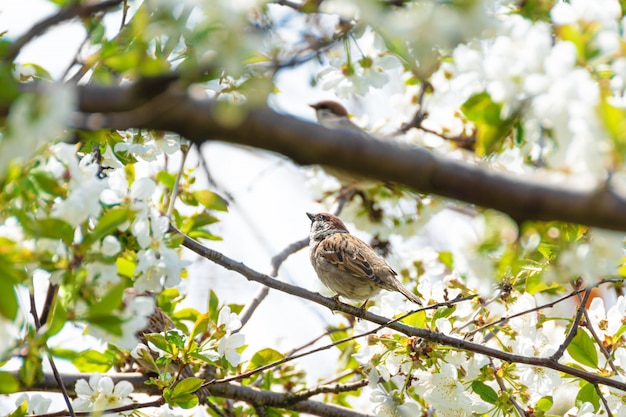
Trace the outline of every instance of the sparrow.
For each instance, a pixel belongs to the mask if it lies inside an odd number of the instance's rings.
[[[339,103],[331,100],[326,100],[313,104],[308,105],[315,110],[318,123],[323,126],[330,129],[336,129],[349,130],[354,132],[358,132],[364,136],[369,136],[366,132],[350,120],[349,115],[345,107]]]
[[[339,296],[356,301],[366,301],[382,289],[399,292],[412,302],[422,306],[420,299],[397,280],[396,273],[381,256],[376,253],[368,244],[351,234],[339,218],[329,213],[320,213],[316,214],[306,213],[312,223],[309,236],[310,252],[310,260],[314,269],[322,283],[336,293],[335,300]]]
[[[323,126],[330,129],[346,130],[353,132],[357,132],[364,138],[370,138],[369,134],[351,121],[348,113],[345,107],[339,103],[331,100],[324,100],[309,106],[315,110],[318,123]],[[325,172],[331,175],[337,179],[343,188],[358,188],[362,189],[371,187],[378,182],[334,167],[322,166]]]

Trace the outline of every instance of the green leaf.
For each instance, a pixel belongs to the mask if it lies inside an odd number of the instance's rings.
[[[101,328],[109,333],[118,336],[123,336],[122,325],[124,324],[124,320],[122,318],[113,315],[97,316],[88,316],[84,319],[90,323]]]
[[[189,237],[190,237],[197,240],[200,239],[204,239],[208,240],[219,241],[223,240],[223,238],[219,236],[213,234],[206,230],[200,229],[196,229],[198,230],[192,230],[188,232]]]
[[[501,119],[502,105],[493,101],[487,92],[472,95],[461,107],[461,109],[467,118],[475,124],[477,132],[476,141],[476,153],[480,156],[487,155],[497,151],[504,140],[511,133],[514,123],[512,119]]]
[[[195,322],[202,315],[196,309],[192,308],[185,308],[178,310],[171,315],[170,318],[177,320],[187,320]]]
[[[562,286],[556,282],[549,283],[545,281],[545,277],[541,274],[530,274],[526,280],[526,286],[525,288],[528,293],[532,295],[543,292],[553,292],[556,290],[562,289]]]
[[[202,212],[191,216],[189,219],[190,221],[190,230],[193,229],[198,228],[215,223],[219,221],[216,217],[206,212]]]
[[[167,187],[167,188],[172,189],[174,188],[176,180],[176,175],[173,174],[166,171],[160,171],[157,175],[156,177],[158,181],[159,182]]]
[[[582,364],[590,367],[597,368],[598,362],[598,357],[595,344],[591,337],[583,330],[579,328],[572,341],[567,348],[567,352],[571,355],[573,359]]]
[[[213,322],[217,323],[218,317],[219,298],[213,290],[211,290],[210,289],[208,310],[209,316]]]
[[[31,219],[25,215],[23,211],[14,211],[11,213],[16,216],[26,232],[33,237],[38,238],[60,239],[68,246],[72,244],[74,236],[74,227],[63,220],[55,218]]]
[[[166,352],[167,352],[171,353],[172,350],[169,343],[164,335],[157,333],[153,333],[155,334],[148,334],[144,335],[145,339],[150,342],[152,343],[158,348]]]
[[[205,207],[210,210],[227,211],[227,203],[217,194],[208,190],[198,190],[193,192],[193,196],[195,197],[197,201]]]
[[[275,362],[284,358],[284,355],[277,351],[273,349],[269,348],[265,348],[256,352],[252,357],[248,365],[246,372],[253,370],[270,363]]]
[[[132,278],[135,273],[136,263],[130,259],[122,256],[119,256],[116,260],[117,271],[119,275],[125,277]]]
[[[50,173],[42,171],[36,171],[31,174],[33,179],[41,190],[53,196],[65,196],[65,190]]]
[[[6,372],[0,372],[0,394],[8,394],[18,392],[20,389],[20,384],[18,380],[15,376],[10,373]]]
[[[11,413],[6,416],[9,417],[23,417],[27,415],[28,415],[28,402],[26,398],[25,398],[23,402]]]
[[[482,400],[491,404],[495,404],[498,399],[498,396],[495,390],[487,385],[480,381],[473,381],[471,386],[473,391],[479,395]]]
[[[545,397],[540,398],[537,403],[535,407],[536,410],[544,411],[545,412],[551,409],[553,404],[553,400],[552,396],[543,396]]]
[[[176,384],[172,391],[172,398],[175,399],[180,396],[193,393],[198,390],[204,381],[203,379],[195,377],[190,377],[183,379]]]
[[[106,354],[92,349],[81,351],[72,361],[72,363],[80,372],[99,373],[103,373],[108,371],[113,365],[112,358]]]
[[[88,310],[88,316],[104,316],[109,315],[120,307],[122,304],[124,293],[126,287],[124,282],[122,282],[113,287],[97,302],[91,305]]]
[[[599,112],[605,128],[614,143],[616,148],[620,154],[622,161],[626,155],[626,110],[618,106],[614,106],[612,103],[613,95],[612,89],[607,85],[601,88],[601,99],[599,108]]]
[[[185,394],[187,395],[182,395],[173,399],[172,400],[173,404],[178,406],[184,409],[190,409],[195,407],[199,404],[199,400],[197,396],[194,394]]]
[[[586,402],[593,404],[595,411],[598,411],[600,407],[600,398],[593,384],[587,383],[580,389],[577,395],[575,401],[575,406],[580,407]]]
[[[208,313],[204,313],[199,316],[198,317],[194,324],[194,326],[191,333],[189,337],[191,339],[202,333],[207,330],[209,323],[209,318]]]
[[[451,307],[441,308],[437,310],[435,314],[433,316],[432,320],[431,320],[433,324],[440,318],[446,318],[451,316],[456,310],[456,304]]]
[[[14,286],[11,280],[5,279],[0,279],[0,314],[6,318],[12,321],[16,318],[18,310],[18,302]]]
[[[130,209],[119,207],[108,210],[104,215],[102,215],[99,220],[98,223],[92,232],[88,235],[87,239],[88,243],[93,243],[110,234],[117,230],[117,228],[132,218],[134,211]]]
[[[67,321],[68,317],[67,311],[62,304],[58,300],[54,302],[53,307],[52,314],[48,323],[48,327],[46,331],[46,337],[50,337],[58,333],[65,325]]]
[[[438,253],[438,255],[439,261],[445,265],[449,270],[453,270],[454,259],[453,254],[449,251],[442,251]]]

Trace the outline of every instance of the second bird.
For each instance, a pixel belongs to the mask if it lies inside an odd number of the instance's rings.
[[[416,304],[423,305],[417,296],[401,284],[396,277],[397,273],[366,243],[355,236],[350,234],[343,222],[337,217],[328,213],[320,213],[316,214],[306,213],[312,223],[309,237],[310,253],[311,262],[320,280],[325,285],[339,296],[356,301],[365,301],[378,293],[381,289],[400,292],[408,299]]]

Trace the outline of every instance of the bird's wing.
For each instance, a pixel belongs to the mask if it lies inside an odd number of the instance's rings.
[[[385,289],[389,286],[378,277],[371,263],[368,261],[367,257],[379,257],[367,244],[354,236],[347,233],[334,233],[323,240],[320,245],[319,249],[319,253],[324,260],[341,270],[349,273],[355,277],[361,279],[369,279]],[[395,275],[396,273],[381,259],[389,273]]]

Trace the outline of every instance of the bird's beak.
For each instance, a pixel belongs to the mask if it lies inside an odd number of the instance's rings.
[[[310,213],[306,213],[306,214],[312,222],[313,220],[314,222],[315,216],[315,215]]]
[[[316,110],[318,109],[318,105],[316,104],[309,104],[309,108],[310,107]]]

